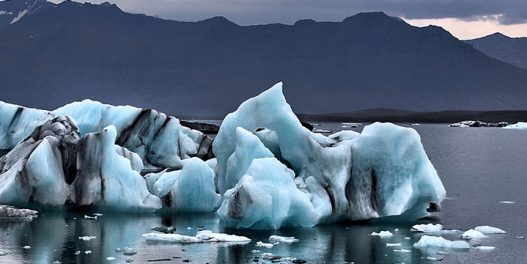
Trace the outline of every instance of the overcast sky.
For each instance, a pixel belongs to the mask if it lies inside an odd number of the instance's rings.
[[[358,12],[371,11],[383,11],[390,15],[402,17],[411,24],[419,26],[425,26],[431,24],[444,27],[461,40],[487,35],[498,31],[513,37],[527,36],[527,0],[111,0],[125,11],[133,13],[142,13],[169,19],[185,21],[194,21],[201,20],[215,16],[225,16],[230,20],[241,25],[276,23],[282,23],[291,24],[300,19],[309,18],[319,21],[339,21]],[[105,0],[91,0],[92,3],[101,3]],[[57,3],[62,0],[51,0]],[[77,0],[83,2],[88,0]]]

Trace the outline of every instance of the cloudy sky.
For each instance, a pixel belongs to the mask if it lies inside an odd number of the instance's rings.
[[[230,20],[241,25],[275,23],[282,23],[291,24],[300,19],[311,18],[320,21],[339,21],[358,12],[369,11],[383,11],[390,15],[402,17],[411,24],[418,26],[436,25],[444,27],[457,37],[461,39],[470,39],[490,34],[498,31],[513,37],[527,36],[527,0],[111,0],[125,11],[135,13],[143,13],[169,19],[185,21],[195,21],[217,16],[225,16]],[[106,0],[91,0],[92,3],[100,3]],[[54,3],[62,0],[53,0]]]

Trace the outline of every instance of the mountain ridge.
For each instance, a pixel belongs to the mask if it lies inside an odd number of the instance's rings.
[[[305,113],[345,112],[369,108],[412,108],[419,111],[428,111],[457,108],[484,110],[525,108],[523,103],[527,98],[519,92],[527,80],[527,71],[488,57],[468,44],[460,41],[440,27],[417,28],[381,12],[356,14],[339,22],[316,22],[312,20],[300,20],[292,25],[278,24],[239,26],[225,18],[219,17],[196,22],[182,22],[157,18],[139,14],[129,14],[119,9],[100,5],[65,2],[54,8],[30,16],[0,31],[0,57],[6,58],[0,64],[0,71],[4,73],[0,85],[5,91],[0,100],[46,109],[52,109],[69,102],[89,98],[111,104],[127,104],[156,109],[173,114],[215,115],[230,112],[242,101],[257,94],[277,82],[284,81],[284,91],[295,111]]]

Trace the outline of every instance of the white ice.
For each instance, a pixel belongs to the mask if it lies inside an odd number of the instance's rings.
[[[418,242],[413,245],[415,248],[424,249],[434,248],[455,249],[468,249],[470,248],[470,244],[465,241],[459,240],[455,241],[451,241],[438,236],[433,236],[423,235]]]
[[[478,239],[485,238],[488,237],[481,232],[473,229],[472,229],[469,230],[464,232],[461,236],[464,239]]]
[[[285,237],[276,235],[272,235],[269,237],[269,241],[273,242],[288,243],[292,243],[300,241],[294,237]]]
[[[394,234],[389,231],[382,231],[378,232],[373,232],[369,235],[374,236],[378,236],[382,238],[392,237],[393,235]]]
[[[432,224],[428,223],[430,224],[424,224],[414,225],[412,226],[412,230],[420,232],[429,233],[437,233],[442,231],[443,229],[442,225],[440,224]]]
[[[203,230],[198,232],[197,232],[196,236],[191,236],[176,234],[150,233],[143,234],[143,236],[146,240],[157,241],[161,241],[179,243],[201,243],[218,242],[241,243],[248,243],[252,240],[246,237],[221,233],[215,233],[209,230]]]
[[[504,234],[507,232],[503,230],[495,227],[487,226],[476,226],[474,229],[484,234]]]
[[[527,122],[517,122],[519,123],[509,125],[503,128],[508,129],[527,129]]]

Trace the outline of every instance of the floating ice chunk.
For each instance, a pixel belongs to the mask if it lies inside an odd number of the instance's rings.
[[[123,250],[123,255],[127,256],[131,256],[137,254],[137,251],[134,249],[129,247],[125,247]]]
[[[24,219],[31,220],[36,217],[38,216],[38,212],[34,210],[26,209],[15,208],[15,207],[7,205],[0,205],[0,219],[4,218],[15,219]]]
[[[495,247],[493,246],[477,246],[476,249],[482,251],[487,252],[495,250]]]
[[[386,247],[399,247],[403,244],[400,243],[386,243]]]
[[[76,255],[80,255],[81,253],[81,252],[79,249],[77,252],[76,250],[74,254]]]
[[[292,243],[300,241],[294,237],[286,237],[274,235],[272,235],[269,237],[269,241],[273,242],[288,243]]]
[[[428,256],[424,259],[431,261],[442,261],[443,259],[442,257],[438,256]]]
[[[256,254],[256,253],[260,253],[260,250],[252,250],[251,253]]]
[[[92,253],[92,251],[91,250],[87,250],[83,252],[87,255]]]
[[[79,240],[89,241],[93,239],[96,239],[96,236],[81,236],[80,235]]]
[[[271,248],[275,245],[271,243],[267,243],[260,241],[258,241],[256,244],[257,247],[260,247]]]
[[[196,243],[219,242],[246,243],[252,241],[248,238],[243,236],[239,236],[220,233],[214,233],[209,230],[204,230],[197,232],[196,236],[189,236],[177,234],[168,234],[152,233],[142,234],[148,240],[157,241],[161,241],[179,243]]]
[[[423,235],[418,242],[413,245],[416,248],[425,249],[430,248],[434,248],[457,249],[469,249],[471,245],[464,241],[459,240],[455,241],[451,241],[437,236],[433,236]]]
[[[504,234],[507,232],[503,230],[495,227],[487,226],[476,226],[474,229],[484,234]]]
[[[262,260],[263,259],[269,260],[274,258],[275,257],[274,254],[270,253],[263,253],[261,256]]]
[[[92,219],[97,220],[98,216],[92,216],[84,215],[84,218],[87,219]]]
[[[397,249],[393,250],[394,252],[405,253],[411,253],[411,250],[402,248],[403,249]]]
[[[115,260],[117,258],[113,257],[110,256],[110,257],[105,258],[109,261]]]
[[[498,203],[503,204],[514,204],[517,202],[511,201],[498,201]]]
[[[392,237],[393,235],[394,234],[389,231],[380,231],[379,233],[375,232],[373,232],[369,235],[374,236],[378,236],[382,238],[388,237]]]
[[[412,230],[420,232],[429,233],[437,233],[442,231],[443,229],[442,225],[440,224],[432,224],[428,223],[430,224],[424,224],[414,225],[412,226]]]
[[[508,129],[527,129],[527,122],[517,122],[519,123],[509,125],[503,128]]]
[[[4,256],[8,255],[9,252],[4,250],[0,250],[0,256]]]
[[[461,237],[464,239],[478,239],[485,238],[488,237],[479,231],[472,229],[470,229],[462,234]]]
[[[101,213],[93,213],[93,215],[97,217],[102,216],[104,215]]]

